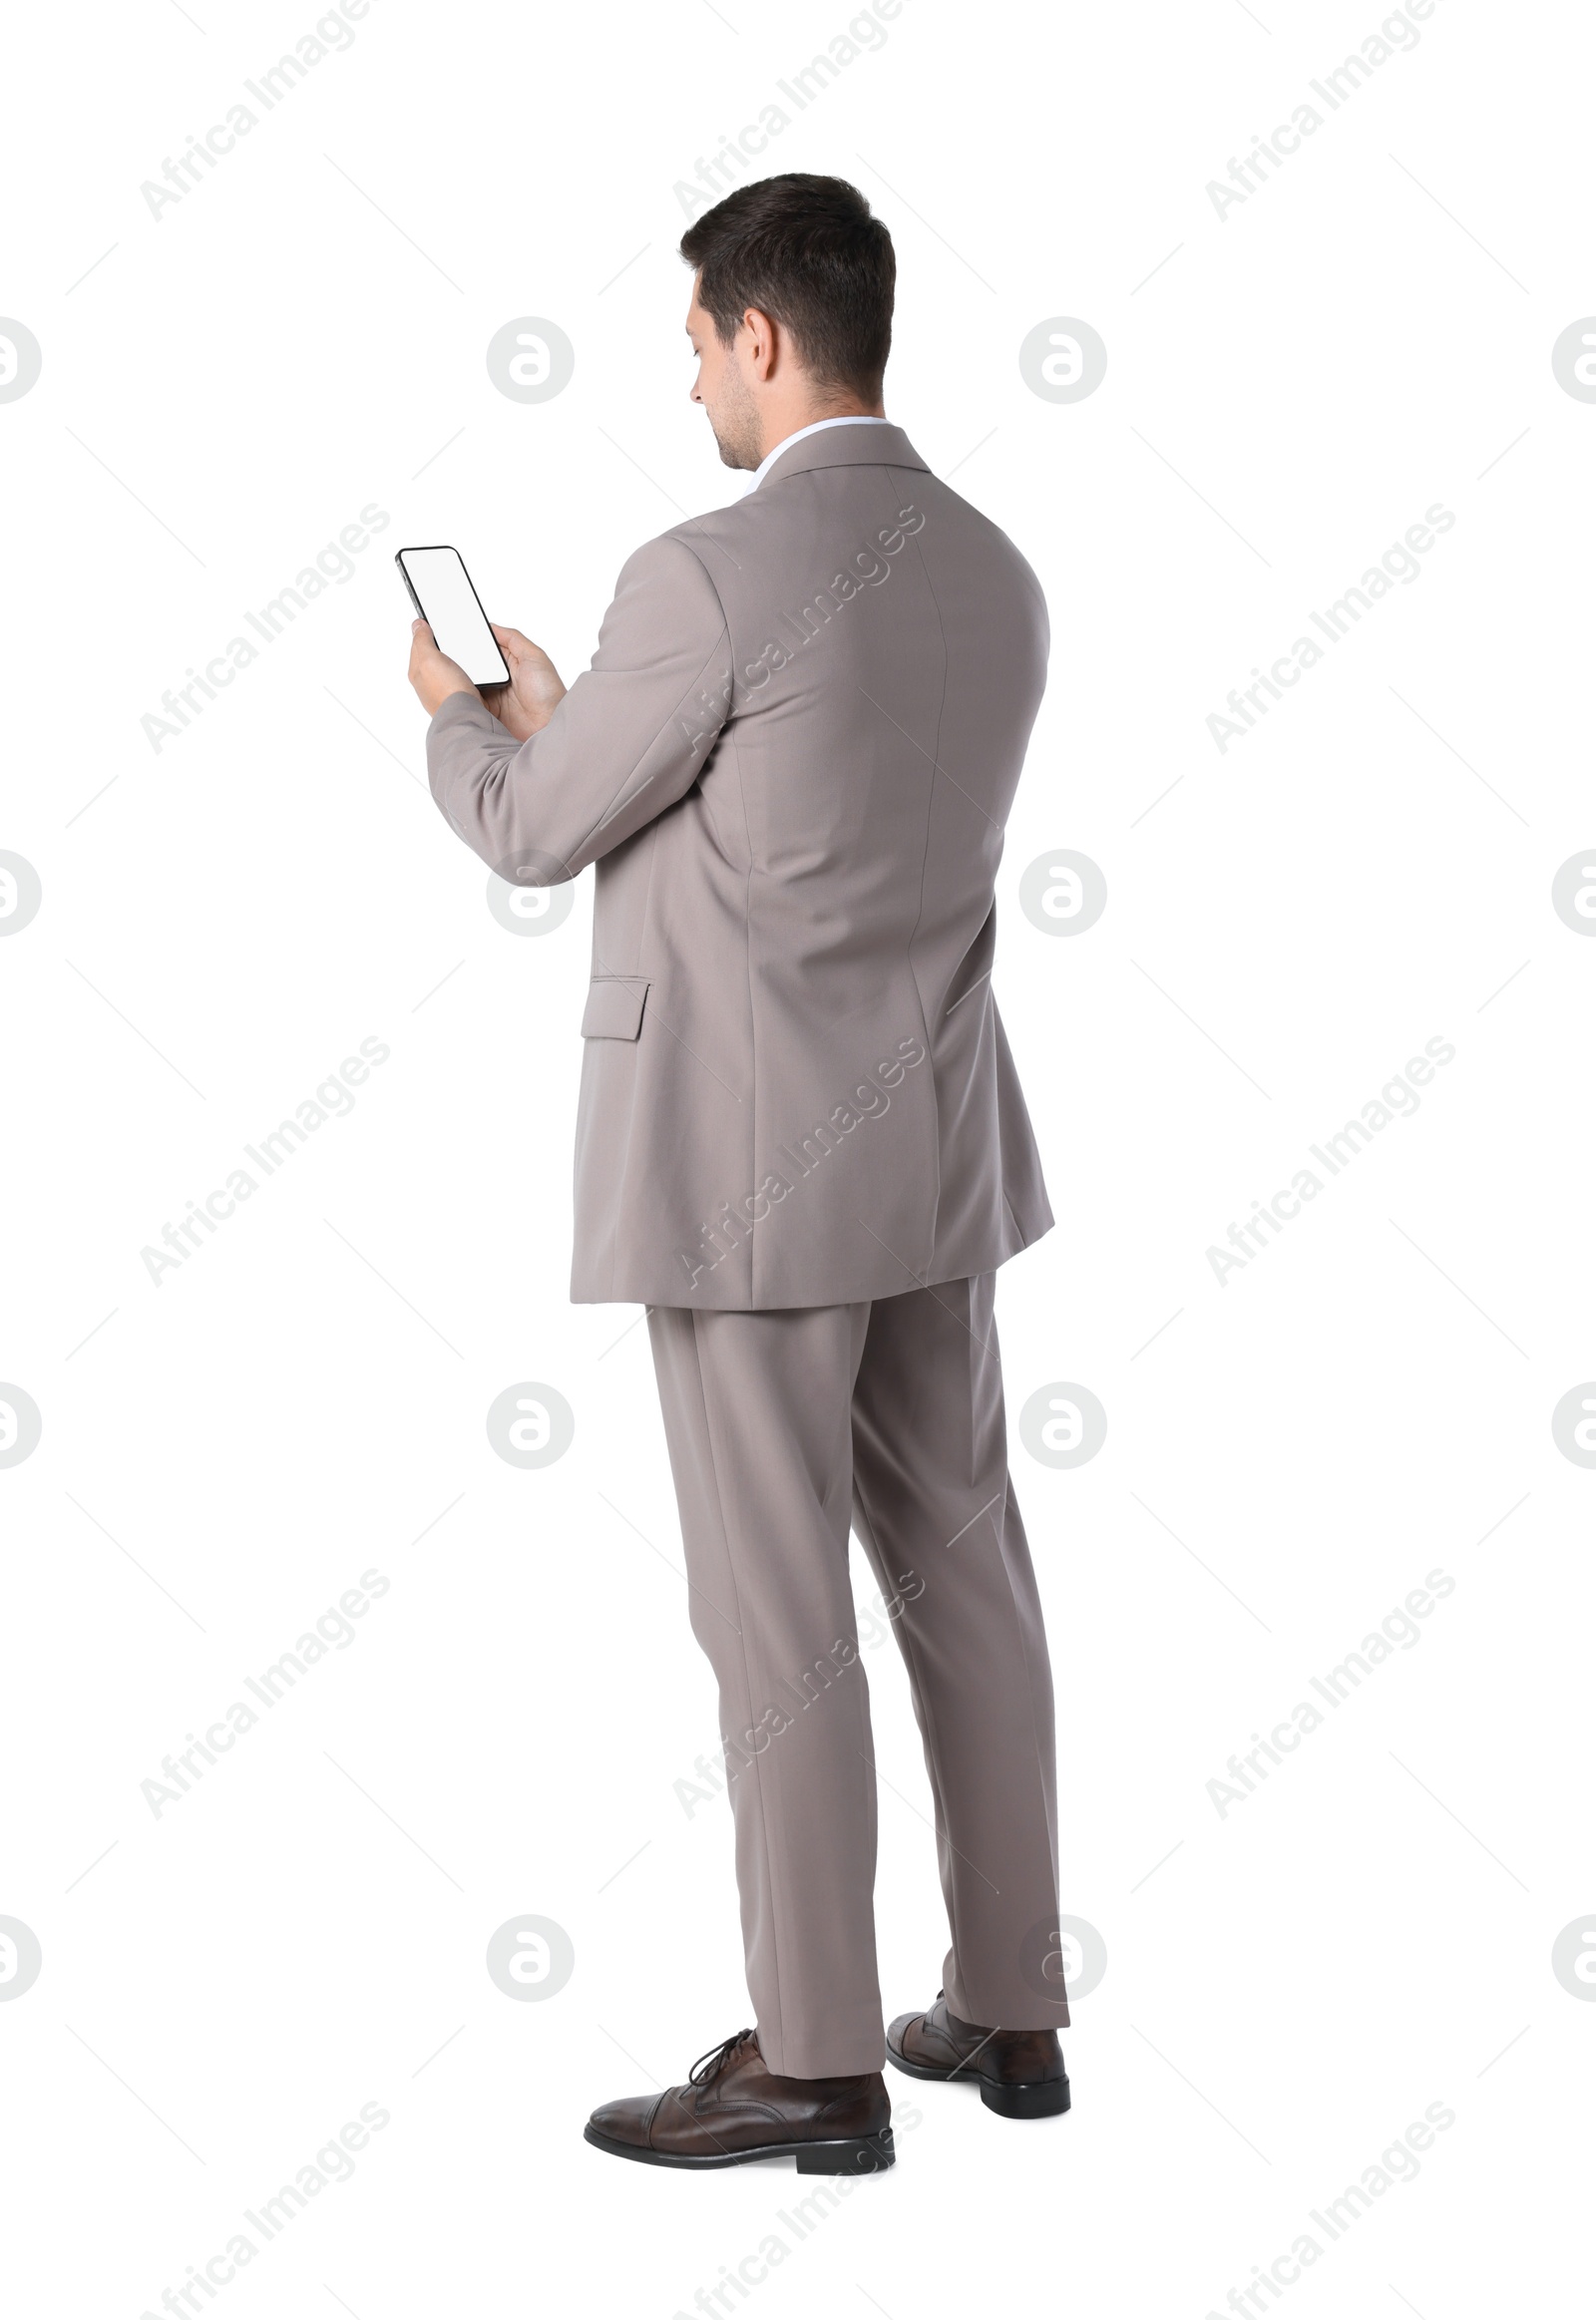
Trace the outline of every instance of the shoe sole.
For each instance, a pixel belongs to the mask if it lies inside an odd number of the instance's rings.
[[[978,2085],[984,2105],[999,2117],[1026,2120],[1058,2116],[1070,2110],[1070,2093],[1067,2079],[1026,2084],[1005,2084],[960,2066],[947,2070],[911,2062],[889,2044],[886,2058],[903,2074],[924,2081],[949,2084],[962,2083]]]
[[[882,2171],[895,2163],[894,2137],[890,2127],[870,2135],[829,2140],[794,2141],[706,2155],[688,2155],[662,2152],[608,2137],[590,2125],[583,2129],[586,2141],[606,2153],[647,2164],[689,2169],[718,2169],[763,2160],[792,2157],[800,2174],[861,2174]]]

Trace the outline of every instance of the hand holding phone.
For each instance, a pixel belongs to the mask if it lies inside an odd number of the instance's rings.
[[[457,550],[446,547],[399,550],[395,559],[419,617],[432,631],[431,647],[418,635],[412,647],[410,676],[424,707],[432,714],[451,692],[463,689],[452,672],[440,663],[440,654],[477,687],[485,703],[516,740],[527,740],[547,723],[567,690],[546,652],[517,629],[490,624]]]
[[[516,741],[525,741],[546,726],[567,690],[547,652],[515,628],[496,626],[493,631],[510,665],[513,675],[509,689],[498,691],[487,704]]]
[[[429,625],[439,650],[458,664],[477,687],[505,686],[511,682],[511,672],[458,551],[449,545],[400,549],[394,558],[418,615]]]

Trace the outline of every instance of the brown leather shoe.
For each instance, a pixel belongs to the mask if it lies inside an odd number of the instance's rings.
[[[1057,2034],[1054,2030],[1005,2031],[967,2024],[951,2013],[941,1992],[930,2012],[898,2017],[887,2033],[889,2059],[906,2074],[924,2080],[972,2079],[979,2085],[984,2105],[1002,2117],[1033,2119],[1058,2115],[1070,2109],[1070,2093]]]
[[[610,2154],[665,2167],[719,2168],[762,2159],[792,2156],[800,2173],[848,2173],[878,2171],[895,2163],[890,2103],[881,2074],[813,2079],[777,2077],[765,2069],[754,2030],[743,2030],[694,2063],[687,2083],[656,2095],[622,2099],[598,2107],[585,2128],[586,2140]]]

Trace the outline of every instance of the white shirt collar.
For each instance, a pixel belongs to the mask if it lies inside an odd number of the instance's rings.
[[[885,418],[865,415],[845,415],[812,423],[788,435],[766,455],[755,472],[750,490],[757,489],[774,463],[796,443],[823,430],[848,425],[887,425],[896,424]]]

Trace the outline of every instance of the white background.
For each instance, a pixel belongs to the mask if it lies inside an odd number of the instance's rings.
[[[1052,607],[1054,668],[1008,837],[997,985],[1041,1140],[1058,1228],[1000,1279],[1010,1420],[1040,1385],[1079,1380],[1108,1410],[1107,1445],[1071,1472],[1012,1451],[1057,1661],[1065,1909],[1100,1930],[1109,1964],[1067,2038],[1073,2113],[1032,2127],[898,2079],[900,2163],[797,2236],[788,2168],[696,2177],[617,2165],[580,2139],[594,2103],[669,2079],[745,2017],[727,1808],[677,1797],[717,1731],[711,1678],[691,1639],[645,1332],[632,1309],[568,1306],[570,1159],[591,887],[547,938],[513,938],[426,792],[396,545],[458,542],[491,611],[583,667],[618,566],[639,541],[737,493],[687,395],[681,182],[849,20],[728,0],[551,12],[388,0],[159,219],[139,190],[316,21],[304,7],[137,1],[30,15],[12,34],[1,304],[44,348],[39,384],[1,409],[10,708],[0,842],[39,871],[44,907],[0,952],[8,1102],[0,1372],[40,1405],[42,1443],[0,1477],[5,1798],[0,1908],[37,1934],[44,1971],[0,2016],[0,2157],[17,2312],[136,2318],[207,2259],[367,2102],[391,2115],[358,2161],[212,2299],[226,2315],[682,2312],[774,2233],[789,2253],[723,2311],[1207,2313],[1310,2230],[1326,2252],[1280,2299],[1292,2312],[1451,2319],[1565,2307],[1589,2173],[1590,2008],[1553,1978],[1553,1938],[1596,1905],[1588,1795],[1593,1474],[1558,1453],[1551,1408],[1591,1373],[1590,990],[1596,955],[1550,908],[1552,874],[1593,836],[1587,704],[1594,409],[1558,387],[1552,341],[1596,305],[1589,239],[1591,25],[1576,8],[1438,0],[1421,34],[1333,114],[1307,90],[1380,26],[1378,4],[980,9],[913,0],[755,165],[853,177],[893,227],[902,277],[888,410],[1033,563]],[[884,1775],[878,1905],[888,2013],[930,2001],[944,1942],[922,1763],[889,1644],[867,1655]],[[356,1633],[159,1819],[140,1787],[370,1568],[391,1581]],[[1436,502],[1456,524],[1298,688],[1222,755],[1204,723]],[[1205,1254],[1434,1036],[1456,1059],[1268,1249],[1220,1285]],[[336,1118],[157,1288],[140,1255],[369,1036],[392,1053]],[[1455,1590],[1266,1785],[1221,1816],[1206,1787],[1436,1567]],[[354,567],[159,753],[140,723],[370,504],[390,519]],[[1052,941],[1017,910],[1022,869],[1062,846],[1102,866],[1109,908],[1087,935]],[[486,1406],[520,1379],[554,1384],[577,1413],[572,1450],[535,1473],[493,1455]],[[513,2004],[484,1970],[489,1935],[526,1911],[569,1931],[577,1970],[554,1999]],[[495,391],[486,343],[518,315],[554,318],[578,351],[570,388],[534,407]],[[1073,406],[1028,391],[1016,350],[1050,316],[1087,318],[1110,350],[1104,385]],[[1309,2222],[1433,2103],[1456,2123],[1338,2242]],[[1204,187],[1307,100],[1325,126],[1223,220]]]

